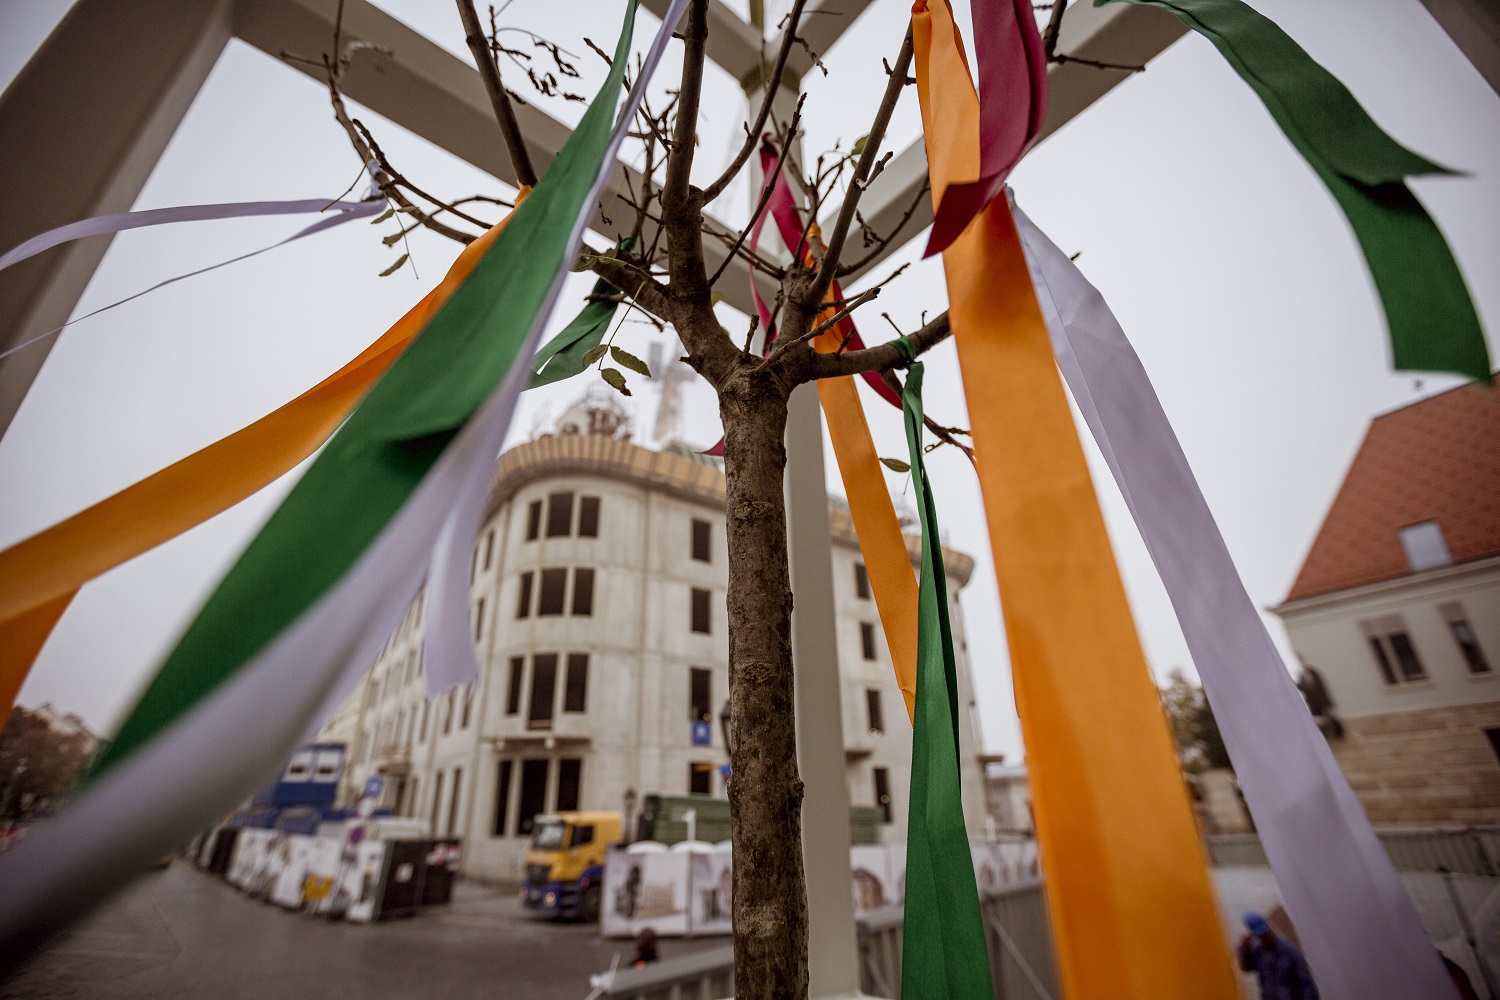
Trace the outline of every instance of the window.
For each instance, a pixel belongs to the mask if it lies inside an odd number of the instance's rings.
[[[711,562],[711,526],[708,521],[693,519],[691,523],[691,555],[693,560],[704,562]]]
[[[523,836],[529,836],[532,832],[536,815],[545,812],[545,798],[547,786],[549,763],[548,759],[529,759],[522,762],[520,798],[518,811],[517,834]]]
[[[491,528],[486,534],[484,545],[484,549],[483,570],[488,571],[492,565],[495,531]]]
[[[1416,571],[1452,564],[1452,558],[1440,525],[1434,520],[1399,529],[1399,535],[1410,569]]]
[[[474,614],[474,641],[476,644],[481,641],[483,629],[483,621],[486,604],[485,598],[481,597],[477,601]]]
[[[874,736],[884,732],[881,692],[877,689],[866,689],[867,712],[869,732]]]
[[[870,599],[871,595],[869,579],[866,566],[862,563],[855,563],[854,567],[855,585],[856,596],[860,599]]]
[[[537,539],[539,535],[542,507],[541,500],[530,502],[528,509],[526,537],[528,541]]]
[[[707,763],[695,762],[689,764],[689,793],[699,795],[712,795],[712,772],[714,765]]]
[[[467,729],[470,724],[472,705],[474,698],[474,687],[472,683],[465,686],[462,707],[460,726],[461,729]]]
[[[533,655],[532,672],[531,697],[527,721],[528,729],[551,729],[554,707],[558,656],[554,653],[546,653]]]
[[[693,632],[707,634],[711,632],[710,621],[710,591],[693,587],[691,594],[691,628]]]
[[[513,762],[509,760],[503,760],[499,764],[492,835],[497,837],[505,835],[506,824],[513,767]]]
[[[537,614],[541,616],[561,615],[564,611],[564,597],[566,585],[567,570],[563,568],[546,568],[541,571],[540,593]]]
[[[527,618],[530,614],[531,598],[533,582],[533,573],[529,571],[521,574],[519,578],[519,588],[516,615],[517,619]]]
[[[1406,629],[1404,621],[1399,615],[1389,615],[1381,618],[1359,623],[1370,647],[1377,666],[1385,683],[1389,685],[1425,680],[1427,676],[1425,669]]]
[[[424,701],[423,705],[420,732],[420,739],[425,742],[428,736],[428,728],[429,712],[431,703],[430,699]]]
[[[888,824],[892,822],[892,802],[890,793],[888,768],[876,767],[873,771],[875,803],[882,811],[883,822]]]
[[[546,533],[547,537],[565,537],[570,535],[572,526],[573,495],[570,491],[550,494],[548,502]]]
[[[594,842],[595,826],[591,825],[580,825],[573,827],[572,835],[570,839],[570,847],[578,847]]]
[[[595,574],[595,570],[591,568],[576,568],[574,572],[574,585],[572,599],[572,614],[579,616],[591,616]]]
[[[440,771],[436,774],[434,788],[430,811],[430,826],[433,836],[437,836],[439,815],[444,783],[445,773]]]
[[[860,626],[862,653],[864,659],[870,661],[877,660],[875,633],[873,623],[861,622]]]
[[[579,502],[579,524],[578,533],[579,537],[598,537],[600,505],[600,497],[582,496]]]
[[[409,794],[407,803],[403,815],[415,818],[419,800],[419,792],[420,786],[418,777],[412,777],[409,789]]]
[[[507,715],[518,715],[522,692],[524,661],[523,657],[511,657],[509,664],[509,672],[506,711]]]
[[[695,667],[690,669],[690,722],[712,722],[711,695],[711,670]]]
[[[556,811],[572,811],[578,809],[581,777],[581,759],[575,758],[559,759]]]
[[[1491,727],[1484,730],[1485,735],[1489,741],[1492,751],[1496,754],[1497,760],[1500,760],[1500,728]]]
[[[581,713],[586,711],[587,676],[589,659],[587,654],[574,653],[568,655],[565,676],[563,712]]]
[[[447,835],[451,837],[458,831],[458,816],[461,797],[463,772],[461,768],[454,768],[452,788],[450,795],[447,822]]]
[[[456,693],[456,688],[449,690],[444,701],[444,714],[443,735],[451,734],[454,711],[454,705]]]
[[[1439,610],[1447,624],[1450,632],[1459,648],[1470,674],[1486,674],[1491,672],[1491,668],[1481,648],[1462,604],[1454,601],[1440,606]]]

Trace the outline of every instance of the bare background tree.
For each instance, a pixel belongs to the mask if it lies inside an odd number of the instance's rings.
[[[806,0],[797,0],[781,24],[783,40],[766,74],[763,98],[726,170],[705,187],[691,183],[709,30],[708,0],[694,0],[677,36],[683,43],[682,78],[662,108],[643,103],[630,134],[644,145],[644,167],[628,195],[634,218],[614,220],[616,240],[633,237],[632,247],[582,255],[579,263],[621,290],[626,305],[673,329],[686,349],[684,360],[716,391],[723,426],[729,580],[727,597],[731,728],[729,796],[734,854],[732,911],[737,998],[805,997],[808,988],[807,907],[801,844],[802,782],[798,776],[791,635],[792,609],[784,487],[788,401],[794,388],[819,379],[878,372],[895,388],[902,357],[892,343],[851,351],[847,338],[832,351],[816,350],[814,340],[856,309],[875,300],[889,277],[846,300],[830,296],[834,280],[861,268],[865,260],[848,261],[851,239],[862,241],[861,256],[880,252],[896,233],[874,233],[859,215],[860,196],[891,158],[880,151],[892,112],[911,79],[911,33],[886,62],[887,83],[866,134],[848,153],[836,149],[807,164],[796,158],[803,95],[786,121],[776,114],[791,49],[801,45],[819,62],[798,32]],[[458,14],[520,184],[538,179],[512,106],[523,98],[505,81],[522,79],[537,94],[583,100],[566,88],[580,74],[570,52],[528,31],[498,27],[494,7],[485,22],[471,0],[457,0]],[[446,202],[415,185],[391,163],[365,125],[350,116],[340,95],[340,76],[358,52],[335,33],[332,53],[321,57],[334,113],[362,162],[377,164],[376,179],[398,228],[385,239],[392,246],[418,225],[467,244],[490,221],[477,215],[484,205],[505,206],[504,200],[477,194]],[[734,257],[778,283],[770,331],[725,329],[715,314],[716,286]],[[807,225],[788,262],[770,260],[746,246],[754,219],[765,209],[777,173],[786,174]],[[704,210],[748,170],[763,142],[776,151],[776,168],[761,181],[752,221],[736,234],[707,220]],[[949,336],[946,312],[909,336],[917,354]],[[705,239],[727,247],[726,264],[710,275],[705,258]],[[837,200],[837,220],[824,237],[813,224]],[[968,450],[951,429],[928,421],[936,439]],[[596,57],[610,61],[601,47],[584,40]]]

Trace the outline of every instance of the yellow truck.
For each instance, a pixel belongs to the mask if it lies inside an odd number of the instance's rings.
[[[598,920],[604,864],[608,848],[622,839],[622,818],[618,812],[575,812],[538,815],[535,820],[531,845],[526,856],[526,879],[520,893],[525,908],[588,921]]]

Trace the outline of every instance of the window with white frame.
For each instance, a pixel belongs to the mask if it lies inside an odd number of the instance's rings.
[[[1388,685],[1394,686],[1427,680],[1428,675],[1403,618],[1399,615],[1388,615],[1360,623],[1360,628],[1382,679]]]

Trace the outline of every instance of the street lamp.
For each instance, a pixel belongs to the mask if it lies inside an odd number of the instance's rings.
[[[623,841],[627,845],[633,842],[633,816],[638,798],[637,792],[633,787],[629,787],[623,794],[623,801],[625,821],[623,835]]]

